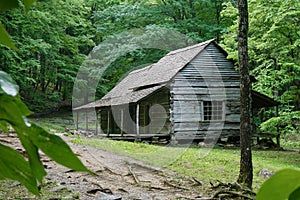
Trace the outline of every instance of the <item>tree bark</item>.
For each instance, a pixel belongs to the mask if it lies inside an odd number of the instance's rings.
[[[252,159],[251,144],[252,122],[251,90],[251,85],[249,72],[248,53],[248,7],[247,0],[238,0],[239,18],[238,44],[239,63],[240,73],[240,109],[240,142],[241,150],[240,169],[239,176],[237,182],[246,187],[252,189],[253,172]]]
[[[193,0],[189,0],[189,5],[191,12],[192,19],[193,18],[197,17],[196,16],[194,6]]]
[[[216,19],[216,25],[219,29],[221,18],[221,13],[223,4],[221,3],[224,1],[220,0],[215,0],[214,5],[215,3]],[[220,31],[217,31],[216,36],[216,41],[219,42],[220,42],[220,38],[221,36]]]
[[[278,84],[278,82],[279,80],[277,71],[281,70],[280,69],[280,67],[278,65],[277,58],[273,58],[274,64],[274,69],[276,73],[276,77],[275,79]],[[277,132],[276,139],[276,143],[278,147],[279,149],[280,147],[280,132],[278,123],[276,128]],[[278,89],[275,85],[273,89],[274,93],[274,98],[277,99],[279,95],[279,93]],[[279,110],[278,105],[274,107],[275,109],[275,117],[278,117],[279,115]]]

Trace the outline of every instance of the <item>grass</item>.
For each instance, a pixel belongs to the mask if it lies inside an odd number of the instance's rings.
[[[32,118],[31,120],[37,124],[38,125],[42,127],[49,132],[56,133],[60,133],[65,132],[66,128],[70,128],[69,129],[73,128],[74,124],[73,123],[73,119],[71,115],[63,118],[60,116],[55,116],[44,118]]]
[[[104,150],[114,152],[132,157],[143,161],[149,164],[164,167],[177,172],[183,175],[194,177],[200,180],[209,188],[209,182],[216,183],[218,180],[222,182],[236,182],[239,171],[240,150],[236,149],[227,149],[215,148],[211,150],[206,148],[201,148],[194,146],[187,148],[183,145],[179,147],[165,147],[141,143],[137,143],[121,141],[116,141],[105,139],[92,139],[76,138],[72,142],[92,146]],[[254,172],[253,187],[254,191],[257,191],[265,180],[263,177],[258,176],[258,172],[263,169],[275,171],[285,168],[293,168],[300,169],[300,157],[298,152],[282,151],[263,151],[253,150],[253,160]]]
[[[280,142],[282,147],[288,149],[299,149],[300,151],[300,134],[296,133],[291,133],[289,134],[281,135],[281,139]]]

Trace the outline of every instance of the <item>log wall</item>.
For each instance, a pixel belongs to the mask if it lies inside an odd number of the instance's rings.
[[[227,59],[225,54],[216,45],[212,43],[195,58],[173,78],[170,88],[170,98],[171,116],[172,132],[176,139],[201,139],[213,137],[221,133],[221,137],[235,136],[239,136],[239,116],[240,112],[239,105],[240,89],[239,74],[234,68],[232,62]],[[205,121],[203,114],[203,101],[218,101],[223,102],[223,111],[224,115],[222,120],[214,121]]]

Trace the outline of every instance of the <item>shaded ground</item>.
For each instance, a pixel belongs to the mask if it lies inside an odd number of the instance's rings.
[[[54,192],[66,189],[72,191],[73,194],[78,194],[79,199],[88,199],[109,200],[118,199],[139,200],[157,199],[161,200],[166,199],[202,199],[201,193],[202,187],[199,180],[190,178],[178,176],[176,173],[144,164],[140,161],[124,156],[90,147],[74,144],[69,142],[69,138],[62,136],[69,144],[75,153],[90,170],[96,173],[96,175],[91,175],[87,173],[75,172],[55,163],[42,154],[42,160],[46,168],[48,174],[46,179],[56,182],[58,186],[51,189]],[[15,135],[6,136],[5,134],[1,134],[1,143],[12,146],[19,151],[23,151]],[[66,198],[73,199],[72,195]]]

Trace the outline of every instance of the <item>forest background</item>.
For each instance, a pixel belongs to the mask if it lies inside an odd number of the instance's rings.
[[[71,108],[73,87],[78,70],[86,59],[93,48],[110,37],[131,29],[142,28],[153,31],[159,31],[163,27],[182,33],[198,42],[215,38],[229,54],[229,58],[237,62],[237,39],[238,13],[236,0],[147,0],[143,1],[105,0],[40,0],[25,14],[22,8],[1,12],[0,17],[2,23],[12,38],[19,51],[0,46],[0,69],[10,74],[20,87],[20,93],[23,101],[36,113],[40,113],[57,110],[66,106]],[[299,138],[300,127],[299,123],[300,119],[300,2],[296,0],[281,1],[277,0],[249,0],[249,53],[251,73],[258,81],[252,85],[254,89],[265,94],[281,103],[278,110],[274,109],[261,110],[256,120],[261,130],[277,134],[284,134],[293,135]],[[100,98],[104,95],[129,71],[144,64],[155,62],[165,55],[166,51],[155,49],[139,49],[120,57],[111,64],[104,73],[98,85],[96,96]],[[88,87],[89,80],[80,81],[81,87]],[[88,76],[93,78],[93,71],[87,71]],[[85,104],[90,99],[85,99]],[[263,123],[266,119],[270,119]]]

